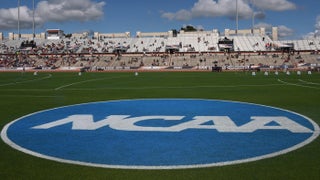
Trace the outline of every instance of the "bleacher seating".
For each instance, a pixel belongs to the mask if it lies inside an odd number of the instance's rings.
[[[57,40],[37,39],[34,40],[36,47],[26,53],[26,49],[21,49],[21,44],[26,40],[2,40],[0,48],[0,67],[13,68],[21,65],[33,67],[59,67],[63,66],[90,67],[94,70],[99,69],[112,69],[148,67],[194,68],[209,69],[216,64],[220,67],[229,68],[239,68],[248,67],[252,65],[257,66],[265,65],[272,66],[291,65],[296,67],[305,64],[318,64],[318,51],[320,47],[320,38],[297,40],[273,41],[267,36],[255,35],[233,35],[226,38],[234,41],[234,52],[228,53],[220,52],[218,45],[219,39],[225,38],[222,34],[220,37],[217,33],[196,33],[186,33],[180,34],[176,37],[127,37],[94,39],[86,38],[88,39],[66,38]],[[290,54],[276,51],[278,46],[292,43],[295,50],[301,51],[301,53]],[[169,46],[178,47],[178,53],[174,54],[167,54],[165,48]],[[127,53],[115,52],[119,47],[124,48]],[[23,55],[16,53],[22,50]],[[16,62],[18,55],[20,60]],[[22,60],[29,63],[21,63]]]

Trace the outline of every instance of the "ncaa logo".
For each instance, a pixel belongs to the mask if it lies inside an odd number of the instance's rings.
[[[215,100],[187,99],[138,99],[87,103],[57,108],[34,113],[20,118],[6,125],[1,132],[2,139],[10,146],[20,151],[39,157],[61,162],[100,167],[132,169],[164,169],[187,168],[219,166],[254,161],[287,153],[306,145],[316,139],[319,134],[319,128],[317,124],[307,117],[290,111],[272,107],[254,104],[239,102]]]

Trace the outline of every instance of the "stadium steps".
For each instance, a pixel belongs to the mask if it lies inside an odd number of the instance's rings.
[[[252,49],[248,43],[243,36],[235,36],[233,37],[234,41],[234,47],[237,52],[238,48],[240,51],[250,50],[249,51],[251,50],[252,52]]]

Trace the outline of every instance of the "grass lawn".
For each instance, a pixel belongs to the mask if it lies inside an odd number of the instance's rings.
[[[271,73],[268,77],[259,71],[256,76],[252,76],[250,72],[225,72],[221,73],[203,72],[141,72],[136,77],[133,72],[103,73],[84,73],[80,76],[76,73],[59,73],[39,72],[37,76],[30,73],[13,72],[11,73],[0,73],[0,125],[1,129],[8,123],[18,118],[31,113],[43,110],[67,105],[100,101],[126,99],[157,98],[189,98],[229,100],[247,102],[277,107],[296,112],[310,118],[320,125],[320,73],[315,73],[308,75],[304,72],[299,76],[293,73],[289,76],[281,72],[278,76]],[[0,179],[320,179],[320,141],[318,137],[316,140],[304,147],[284,155],[258,161],[234,165],[207,168],[164,170],[131,170],[99,168],[60,163],[31,156],[13,149],[0,140]]]

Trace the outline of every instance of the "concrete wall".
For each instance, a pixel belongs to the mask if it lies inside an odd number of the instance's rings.
[[[111,38],[129,38],[130,36],[130,32],[120,33],[104,33],[94,32],[94,38],[96,39]]]
[[[89,34],[88,32],[85,32],[81,33],[74,33],[72,34],[72,38],[83,39],[88,38]]]
[[[164,32],[142,32],[138,31],[136,34],[136,37],[171,37],[173,36],[173,32],[172,31]]]
[[[188,37],[192,36],[194,37],[201,36],[205,36],[210,35],[217,36],[218,38],[219,34],[218,30],[215,29],[211,31],[200,31],[190,32],[186,32],[182,30],[180,32],[178,35],[178,37]]]
[[[9,41],[10,40],[16,40],[21,39],[32,40],[33,38],[33,34],[20,34],[20,39],[18,35],[19,34],[16,34],[12,32],[8,34]],[[45,33],[41,33],[39,34],[35,34],[34,38],[37,39],[46,39],[46,35]]]
[[[276,27],[272,27],[272,40],[274,41],[278,41],[278,28]]]
[[[239,31],[229,29],[225,29],[225,36],[236,35],[250,35],[254,34],[256,35],[265,36],[266,34],[265,28],[258,28],[254,29],[249,29],[237,30]]]

